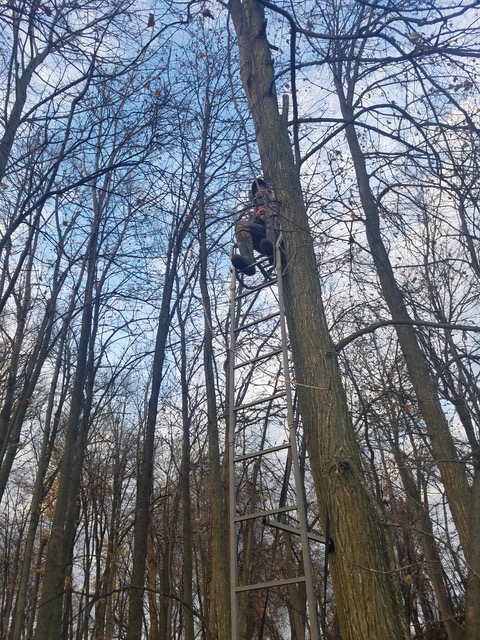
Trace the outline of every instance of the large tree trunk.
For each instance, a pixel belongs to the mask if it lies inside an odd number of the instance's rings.
[[[438,464],[449,502],[450,507],[465,553],[468,549],[468,526],[470,495],[464,467],[459,461],[458,457],[445,415],[442,409],[434,383],[429,374],[427,361],[418,343],[413,325],[403,324],[395,327],[410,378],[415,391],[419,407],[427,428],[432,448],[433,455]],[[360,147],[354,126],[349,124],[346,128],[347,139],[354,164],[362,205],[365,215],[367,238],[385,299],[393,319],[406,322],[411,320],[406,308],[404,299],[396,281],[386,248],[381,237],[378,208],[370,188],[364,155]],[[352,114],[340,96],[344,118],[348,121],[352,121]]]
[[[279,113],[275,90],[272,61],[265,33],[265,20],[262,6],[254,0],[231,0],[230,7],[239,42],[242,79],[252,115],[265,174],[281,204],[281,222],[287,262],[285,274],[285,306],[299,398],[299,405],[321,512],[330,516],[331,535],[335,544],[335,552],[331,557],[331,572],[342,636],[346,640],[393,640],[407,637],[399,602],[400,594],[398,582],[392,562],[392,552],[380,511],[364,480],[337,359],[325,320],[312,240],[286,125]]]
[[[385,299],[393,320],[404,322],[395,327],[401,349],[416,396],[419,408],[426,426],[434,459],[439,469],[453,519],[462,545],[469,569],[467,592],[466,627],[471,638],[477,637],[480,632],[480,617],[477,607],[467,605],[473,601],[469,589],[475,594],[480,594],[480,557],[478,553],[478,539],[473,533],[479,526],[480,518],[478,502],[473,499],[468,483],[464,465],[460,462],[445,414],[442,408],[435,383],[430,375],[427,360],[421,349],[413,326],[408,324],[410,319],[402,293],[396,281],[387,251],[381,237],[379,210],[370,187],[365,159],[354,126],[350,123],[346,128],[346,136],[354,164],[365,220],[366,233],[368,242]],[[337,89],[344,118],[348,122],[353,122],[353,112],[337,78]],[[474,480],[478,486],[477,476]]]

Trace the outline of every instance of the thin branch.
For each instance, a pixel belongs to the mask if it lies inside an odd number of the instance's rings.
[[[383,320],[363,328],[337,342],[335,346],[335,352],[339,352],[352,342],[358,338],[369,333],[371,333],[382,327],[399,325],[420,326],[445,329],[474,332],[480,332],[480,326],[445,323],[439,323],[426,321],[412,320]]]

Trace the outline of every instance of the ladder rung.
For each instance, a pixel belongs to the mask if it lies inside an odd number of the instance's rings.
[[[237,332],[246,329],[259,324],[275,317],[278,317],[280,314],[280,312],[276,312],[268,315],[259,319],[242,325],[234,329],[236,333]]]
[[[275,394],[241,405],[234,406],[232,411],[238,411],[238,410],[250,408],[257,405],[285,396],[285,391],[282,391]]]
[[[272,357],[281,353],[282,353],[282,349],[280,348],[256,357],[252,359],[246,361],[242,361],[242,362],[234,365],[235,370],[236,369],[246,365],[253,364],[262,360]]]
[[[237,516],[234,518],[234,522],[239,522],[251,519],[260,518],[260,517],[264,518],[269,515],[273,515],[290,511],[297,510],[298,507],[297,504],[265,511],[257,512],[251,514],[247,514],[242,516]]]
[[[281,586],[303,582],[305,582],[305,577],[303,576],[292,578],[287,578],[273,581],[242,586],[236,587],[236,592],[242,592],[252,590],[256,590],[269,588],[279,586]]]
[[[300,530],[296,528],[283,523],[276,520],[272,520],[268,518],[265,518],[264,523],[275,528],[283,530],[300,536],[301,534]],[[313,533],[307,532],[307,536],[310,540],[315,541],[326,544],[326,538]]]
[[[239,434],[243,432],[246,428],[255,425],[259,425],[266,418],[268,414],[268,406],[264,412],[266,415],[262,415],[261,417],[255,413],[252,417],[243,416],[236,421],[236,425],[235,434]],[[284,429],[287,422],[288,417],[286,411],[287,407],[286,406],[278,406],[274,407],[275,411],[275,417],[279,418],[279,422],[284,424]],[[280,428],[283,426],[280,423]]]
[[[274,279],[264,281],[260,284],[252,287],[248,289],[244,292],[235,297],[236,301],[261,290],[277,282],[277,278],[272,278]]]
[[[234,458],[234,462],[238,462],[265,455],[278,451],[290,448],[290,443],[286,443],[281,445],[280,445],[266,449],[261,450],[247,454],[242,455]]]

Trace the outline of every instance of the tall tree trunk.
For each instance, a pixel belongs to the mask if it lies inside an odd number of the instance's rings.
[[[272,184],[276,197],[281,202],[281,223],[287,262],[285,277],[285,305],[301,414],[321,513],[330,517],[331,535],[335,544],[335,552],[331,557],[331,572],[342,636],[346,640],[398,640],[407,636],[400,605],[400,590],[392,559],[392,551],[379,508],[366,485],[337,360],[325,319],[312,239],[286,125],[279,112],[274,81],[273,66],[266,34],[266,24],[263,7],[254,0],[231,0],[229,5],[239,42],[242,80],[248,99],[266,178]]]
[[[478,595],[480,591],[480,557],[478,553],[478,539],[471,533],[477,529],[480,521],[480,502],[473,500],[465,471],[465,466],[460,462],[445,414],[442,408],[435,383],[430,374],[427,360],[421,349],[413,326],[406,324],[398,324],[395,329],[422,416],[426,425],[434,459],[439,469],[452,515],[463,549],[469,569],[467,589]],[[354,164],[365,220],[367,238],[384,296],[393,319],[409,323],[410,319],[402,293],[396,281],[386,248],[381,237],[379,210],[370,187],[365,158],[360,146],[355,128],[351,123],[346,126],[347,141]],[[480,636],[480,617],[477,607],[466,608],[466,627],[471,638]],[[353,111],[337,78],[336,83],[343,116],[347,122],[353,122]],[[475,482],[478,482],[478,468],[475,467]],[[473,600],[467,592],[467,603]]]
[[[181,492],[175,491],[172,503],[166,504],[162,520],[162,530],[161,535],[165,542],[159,554],[160,558],[159,576],[160,590],[161,591],[160,600],[159,619],[160,617],[159,634],[159,638],[172,638],[172,597],[171,597],[173,585],[173,561],[175,542],[176,517],[180,504]]]
[[[159,615],[157,594],[155,593],[157,590],[156,582],[157,572],[157,567],[155,547],[152,531],[148,531],[147,544],[147,585],[149,589],[148,594],[148,615],[150,623],[149,634],[149,640],[155,640],[159,637]]]
[[[108,537],[105,554],[105,565],[101,583],[101,594],[106,594],[97,601],[95,607],[95,640],[113,640],[113,611],[114,597],[113,593],[115,577],[117,570],[117,555],[119,544],[122,492],[126,464],[127,450],[120,452],[121,442],[120,437],[116,445],[118,449],[114,456],[113,475],[112,504],[108,532]]]
[[[468,528],[470,493],[464,467],[459,461],[447,420],[441,406],[435,385],[429,374],[427,361],[418,343],[413,325],[403,324],[395,327],[410,378],[415,391],[419,407],[427,428],[432,448],[433,455],[439,467],[453,516],[465,553],[467,553],[469,536]],[[367,238],[385,299],[393,320],[410,321],[403,296],[396,281],[386,248],[381,237],[378,208],[370,188],[364,155],[361,149],[354,126],[350,124],[346,128],[346,136],[354,164],[362,205],[365,215],[365,223]],[[339,92],[343,116],[350,123],[353,119],[353,114]],[[337,84],[337,91],[342,92],[341,87]]]
[[[52,346],[52,333],[57,318],[56,314],[57,300],[67,274],[67,270],[60,274],[60,268],[64,245],[63,238],[59,240],[58,255],[52,280],[52,294],[46,305],[43,319],[37,331],[37,338],[31,352],[24,376],[22,388],[17,390],[18,399],[14,411],[11,411],[13,404],[7,409],[7,401],[3,405],[0,421],[8,435],[8,439],[3,445],[0,469],[0,500],[2,498],[17,451],[22,429],[30,402]],[[73,298],[62,326],[61,334],[63,343],[66,329],[76,306]],[[26,308],[30,303],[26,301],[22,306]],[[32,250],[32,258],[35,248],[35,244]],[[22,318],[22,325],[27,318]],[[5,394],[8,398],[9,391]]]
[[[31,248],[28,254],[28,260],[25,266],[25,278],[21,292],[13,297],[17,308],[16,317],[16,330],[13,338],[7,377],[2,400],[3,404],[0,413],[0,501],[2,497],[17,448],[20,428],[16,429],[16,424],[12,417],[12,411],[16,397],[19,396],[16,403],[26,408],[29,396],[25,396],[26,389],[24,384],[23,395],[19,389],[19,373],[19,367],[20,357],[23,349],[28,316],[31,305],[31,295],[32,291],[31,276],[36,246],[38,239],[38,228],[34,227],[29,231],[29,244]],[[31,360],[36,363],[35,352]],[[40,342],[44,332],[40,332]]]
[[[26,523],[24,520],[17,528],[8,535],[3,548],[5,555],[10,560],[2,565],[2,579],[3,585],[1,597],[0,620],[0,638],[8,638],[8,633],[12,611],[14,607],[14,603],[15,593],[18,582],[18,576],[21,566],[20,555],[23,550],[23,540]],[[15,533],[18,537],[15,544],[14,537]]]
[[[36,614],[38,607],[38,599],[40,591],[40,569],[42,565],[44,551],[48,540],[45,538],[40,541],[38,551],[36,557],[35,569],[33,583],[29,598],[29,613],[24,638],[30,640],[33,636],[33,632]]]
[[[146,427],[141,457],[137,487],[135,514],[133,563],[131,587],[129,593],[129,613],[126,640],[141,640],[142,632],[144,591],[147,553],[147,540],[150,518],[150,500],[152,491],[155,435],[155,430],[158,407],[158,401],[163,375],[163,366],[165,358],[165,349],[172,315],[171,303],[179,252],[184,238],[191,221],[191,215],[188,215],[181,226],[172,232],[167,255],[167,265],[154,353],[152,380],[150,396],[148,405]]]
[[[199,189],[198,198],[200,217],[200,283],[204,321],[204,336],[203,357],[207,403],[208,456],[209,460],[212,514],[213,550],[212,593],[216,608],[216,622],[218,630],[218,638],[222,640],[231,636],[230,622],[229,574],[228,553],[228,515],[225,497],[227,493],[222,479],[215,385],[213,339],[211,305],[207,283],[207,264],[208,252],[206,230],[205,192],[206,170],[206,159],[211,106],[207,88],[206,102],[200,162]]]
[[[396,281],[390,259],[381,235],[379,208],[370,186],[365,155],[362,150],[354,124],[355,116],[353,106],[355,83],[359,72],[357,58],[349,66],[348,70],[344,72],[341,61],[337,63],[334,70],[334,80],[342,115],[346,123],[345,132],[355,171],[362,206],[365,216],[365,226],[367,239],[383,294],[393,320],[402,321],[395,328],[400,346],[415,393],[419,409],[426,425],[433,455],[440,472],[452,515],[469,568],[469,579],[466,587],[480,594],[480,571],[479,558],[476,552],[477,542],[471,534],[471,528],[480,518],[480,504],[472,499],[464,464],[460,462],[444,411],[441,405],[436,384],[430,374],[428,362],[420,346],[414,327],[409,323],[411,319],[406,307],[404,296]],[[467,626],[472,637],[480,635],[480,616],[474,616],[468,623],[468,616],[474,612],[472,608],[467,614]],[[345,90],[343,85],[344,79],[347,84]]]
[[[73,382],[70,409],[67,422],[65,443],[61,466],[56,503],[51,532],[46,551],[46,560],[40,607],[35,636],[35,640],[54,640],[61,637],[63,600],[65,592],[65,585],[74,537],[80,481],[93,398],[91,393],[92,379],[87,390],[87,381],[91,378],[93,369],[92,354],[94,334],[93,327],[93,294],[95,282],[98,246],[99,210],[96,209],[87,251],[87,275],[85,287],[77,360]]]
[[[40,518],[41,505],[44,489],[45,476],[51,456],[61,414],[60,408],[54,416],[54,405],[56,396],[60,407],[62,407],[67,389],[63,387],[60,398],[57,397],[58,392],[57,385],[62,361],[64,357],[63,346],[65,338],[68,320],[71,316],[68,315],[64,328],[51,383],[46,412],[42,442],[40,452],[37,472],[30,510],[30,519],[25,547],[20,583],[16,603],[11,636],[11,640],[20,640],[23,630],[28,589],[35,539]]]
[[[185,625],[184,640],[194,640],[193,597],[193,549],[192,516],[190,484],[191,464],[190,445],[190,431],[191,423],[188,402],[188,387],[187,370],[186,337],[184,320],[179,316],[179,322],[181,342],[181,366],[182,420],[183,431],[181,475],[180,479],[181,487],[183,563],[182,568],[183,594]]]
[[[408,508],[412,516],[423,553],[428,565],[428,573],[432,582],[439,609],[441,621],[446,631],[449,640],[461,640],[463,636],[463,630],[455,618],[453,606],[445,585],[441,559],[435,539],[432,523],[427,509],[423,506],[420,492],[411,472],[406,466],[406,464],[398,447],[394,445],[394,454],[406,494]]]
[[[468,564],[468,571],[466,591],[466,629],[465,640],[475,640],[479,637],[480,631],[480,520],[480,469],[476,465],[472,491],[472,507],[470,515],[469,526],[470,543],[469,552],[467,556]]]

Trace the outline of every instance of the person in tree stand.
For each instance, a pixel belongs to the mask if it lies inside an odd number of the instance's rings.
[[[247,219],[238,220],[235,226],[236,243],[239,253],[234,253],[231,260],[234,267],[239,271],[249,276],[255,274],[254,256],[253,249],[266,256],[273,256],[278,233],[278,202],[274,201],[272,191],[263,178],[256,178],[253,182],[251,188],[251,196],[252,208]]]

